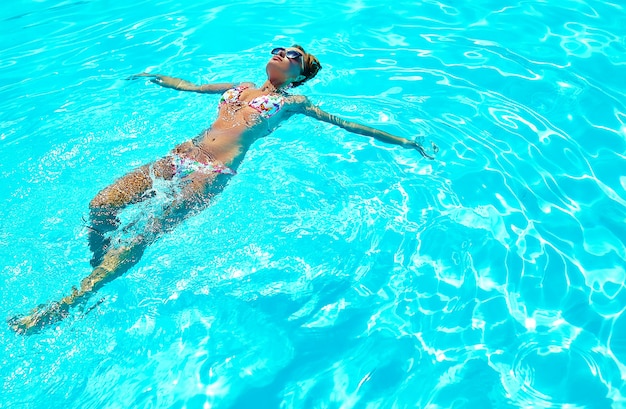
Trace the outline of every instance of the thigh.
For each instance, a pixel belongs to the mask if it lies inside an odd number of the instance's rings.
[[[145,230],[140,234],[145,242],[149,244],[153,242],[164,233],[170,232],[184,220],[206,208],[210,202],[211,195],[207,194],[207,189],[215,179],[214,175],[203,174],[196,172],[184,178],[184,184],[180,192],[170,204],[164,208],[162,213],[150,216],[146,221]]]
[[[210,174],[195,172],[185,178],[182,182],[181,190],[166,211],[166,217],[180,220],[185,218],[189,213],[201,210],[205,208],[209,205],[212,194],[209,193],[213,184],[215,184],[218,174],[214,173]]]
[[[101,190],[92,200],[90,204],[90,208],[121,208],[129,204],[141,201],[146,191],[153,187],[153,178],[172,179],[172,172],[171,159],[167,157],[148,165],[145,165],[125,175],[118,179],[112,184]]]

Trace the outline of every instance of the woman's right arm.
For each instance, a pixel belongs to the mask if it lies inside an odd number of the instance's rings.
[[[202,93],[221,93],[238,85],[234,83],[221,83],[197,85],[185,80],[173,77],[157,74],[142,73],[134,75],[127,78],[129,80],[133,80],[141,78],[149,78],[151,82],[152,82],[166,88],[169,88],[181,91],[186,91]]]

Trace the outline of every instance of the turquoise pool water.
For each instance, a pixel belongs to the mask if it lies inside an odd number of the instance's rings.
[[[212,206],[151,246],[137,266],[99,292],[88,315],[77,311],[57,326],[27,338],[0,327],[0,408],[492,408],[626,408],[626,224],[626,105],[626,9],[619,3],[591,1],[446,1],[286,1],[198,2],[26,1],[11,0],[0,5],[0,236],[1,284],[0,315],[8,317],[64,295],[90,271],[85,222],[91,197],[118,177],[167,153],[174,145],[199,133],[215,119],[218,97],[174,92],[146,82],[123,81],[128,75],[147,70],[198,81],[262,81],[270,48],[297,42],[319,57],[325,69],[299,91],[332,113],[405,137],[414,136],[441,147],[436,161],[305,118],[294,118],[252,148],[238,174]]]

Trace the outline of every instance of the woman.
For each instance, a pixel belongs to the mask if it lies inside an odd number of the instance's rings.
[[[280,123],[295,114],[303,114],[336,125],[354,133],[373,137],[382,141],[415,149],[423,156],[432,159],[418,143],[365,126],[343,120],[316,107],[306,97],[286,94],[286,89],[299,86],[315,76],[321,68],[319,61],[300,46],[296,45],[288,48],[276,48],[271,51],[272,56],[266,66],[267,80],[257,89],[250,83],[234,84],[230,83],[195,85],[184,80],[167,76],[143,73],[133,76],[128,79],[148,78],[160,86],[177,90],[211,94],[222,93],[218,116],[212,126],[193,139],[176,146],[167,156],[127,174],[99,192],[90,204],[91,225],[89,235],[89,243],[94,256],[92,260],[93,272],[81,282],[80,289],[73,288],[72,294],[48,305],[40,306],[24,317],[13,317],[8,324],[18,333],[30,333],[67,316],[71,307],[80,305],[107,282],[119,276],[138,262],[145,248],[164,232],[170,230],[191,214],[205,208],[209,203],[208,199],[222,190],[229,178],[236,174],[236,169],[253,143],[258,139],[270,133]],[[119,225],[118,212],[129,204],[136,203],[149,197],[154,177],[177,183],[181,189],[161,216],[149,220],[149,228],[125,245],[112,246],[109,236]]]

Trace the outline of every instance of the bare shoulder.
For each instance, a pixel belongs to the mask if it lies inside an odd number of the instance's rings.
[[[288,110],[295,112],[303,111],[310,103],[307,97],[303,95],[290,95],[285,98],[285,104]]]
[[[287,98],[287,100],[293,103],[295,103],[302,104],[307,102],[308,100],[308,98],[306,96],[302,95],[289,95]]]

